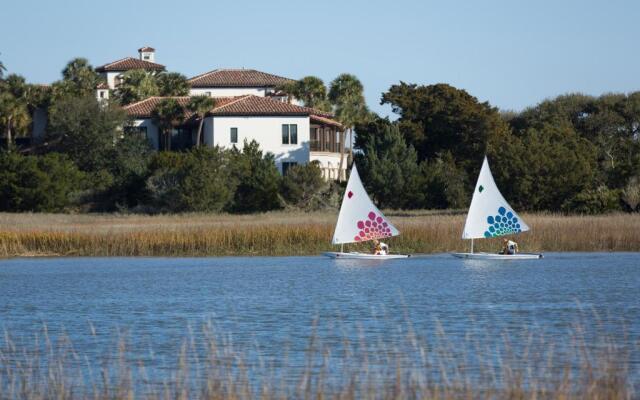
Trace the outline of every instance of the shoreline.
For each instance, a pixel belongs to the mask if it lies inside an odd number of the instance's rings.
[[[336,217],[332,211],[310,213],[281,211],[254,215],[197,214],[148,216],[105,214],[0,214],[0,258],[29,257],[119,256],[184,257],[238,256],[315,256],[335,248],[330,244]],[[568,216],[553,214],[524,214],[522,218],[530,224],[531,230],[515,237],[523,252],[640,252],[640,214],[616,214],[592,216]],[[387,214],[402,234],[388,240],[393,253],[432,254],[468,250],[469,243],[459,238],[466,215],[462,213],[423,211],[407,212],[390,210]],[[496,252],[500,245],[501,238],[476,241],[476,251]],[[347,245],[347,250],[366,252],[370,250],[366,244]]]
[[[232,255],[221,255],[213,256],[203,255],[199,256],[179,255],[174,256],[160,255],[125,255],[121,256],[115,255],[110,256],[90,255],[73,255],[51,254],[21,254],[3,257],[0,257],[0,261],[4,260],[25,259],[48,259],[67,258],[71,259],[94,258],[98,259],[105,258],[135,259],[139,258],[158,259],[197,259],[220,258],[245,258],[249,259],[254,258],[303,258],[324,257],[323,253],[318,254],[296,255],[260,255],[256,254]],[[549,254],[556,255],[575,255],[579,254],[588,255],[624,254],[633,255],[640,255],[640,251],[606,251],[601,250],[597,251],[555,251],[541,252],[545,257]],[[448,256],[453,252],[436,252],[432,253],[412,253],[410,259],[444,257]]]

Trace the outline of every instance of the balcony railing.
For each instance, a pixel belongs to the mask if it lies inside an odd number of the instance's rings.
[[[340,143],[323,142],[315,140],[311,140],[310,143],[310,151],[325,152],[332,152],[339,153],[340,151]]]

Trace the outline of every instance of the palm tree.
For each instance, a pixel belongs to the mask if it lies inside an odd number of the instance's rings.
[[[177,100],[172,98],[168,98],[160,101],[152,113],[152,118],[164,137],[164,150],[171,150],[171,134],[173,127],[179,124],[184,119],[184,110]]]
[[[185,75],[175,72],[164,72],[154,76],[157,84],[160,96],[184,96],[188,95],[190,86]]]
[[[353,135],[353,129],[356,123],[366,118],[367,114],[367,109],[363,93],[363,87],[358,78],[350,74],[341,74],[331,82],[328,98],[335,107],[336,117],[344,127],[341,133],[340,146],[341,144],[341,154],[339,168],[340,181],[343,178],[342,173],[344,162],[346,131],[349,131],[351,146],[350,152],[352,159]]]
[[[215,107],[215,100],[208,96],[193,96],[190,100],[187,106],[187,109],[193,112],[200,120],[199,126],[197,132],[196,147],[199,147],[201,142],[202,132],[203,125],[206,114],[210,111]]]
[[[6,70],[6,68],[2,62],[1,60],[0,63],[0,79],[4,78],[3,77],[3,75]]]
[[[31,118],[26,101],[22,98],[15,97],[13,94],[6,90],[3,90],[0,94],[0,121],[5,128],[6,144],[7,150],[12,149],[14,132],[25,131],[29,126],[31,122]]]
[[[62,72],[64,82],[71,84],[74,94],[89,95],[93,94],[100,79],[99,75],[95,71],[93,67],[89,63],[87,59],[83,58],[75,58],[68,62]]]
[[[119,100],[121,105],[125,105],[148,98],[148,97],[161,95],[160,94],[157,82],[153,75],[142,69],[134,69],[126,72],[122,75],[119,83],[114,92],[114,99]]]
[[[323,82],[320,78],[313,76],[307,76],[297,81],[288,83],[281,86],[278,88],[281,90],[297,99],[302,100],[303,104],[307,107],[319,109],[325,111],[330,111],[331,105],[327,98],[327,89]]]

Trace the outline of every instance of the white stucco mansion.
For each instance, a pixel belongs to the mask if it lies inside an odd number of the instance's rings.
[[[339,175],[340,153],[339,132],[343,128],[330,113],[301,106],[299,102],[284,93],[277,91],[277,86],[293,80],[271,74],[249,69],[217,69],[188,79],[190,90],[189,96],[174,98],[185,107],[191,96],[203,95],[215,98],[215,105],[205,117],[202,136],[203,143],[208,146],[218,146],[222,148],[242,147],[244,141],[256,140],[263,151],[275,154],[277,168],[284,174],[290,165],[318,161],[326,179],[337,179],[345,175],[346,159]],[[96,95],[99,100],[108,100],[110,91],[117,88],[121,75],[128,70],[143,69],[151,73],[157,73],[166,69],[163,65],[156,63],[155,50],[150,47],[139,48],[139,58],[128,57],[97,67],[96,71],[104,76],[107,84],[98,85]],[[132,121],[130,126],[126,127],[125,134],[143,134],[155,149],[162,149],[164,138],[152,119],[152,112],[164,97],[151,97],[124,107]],[[171,140],[171,148],[184,148],[194,145],[200,120],[186,111],[185,122],[174,130]]]

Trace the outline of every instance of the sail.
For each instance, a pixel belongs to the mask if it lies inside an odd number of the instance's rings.
[[[487,158],[485,156],[474,192],[469,210],[462,237],[464,239],[486,238],[516,234],[530,229],[510,206],[501,194],[495,183],[488,164]]]
[[[354,162],[343,199],[337,223],[332,242],[334,244],[352,243],[384,238],[399,235],[399,231],[393,226],[377,208],[369,198],[361,182]]]

